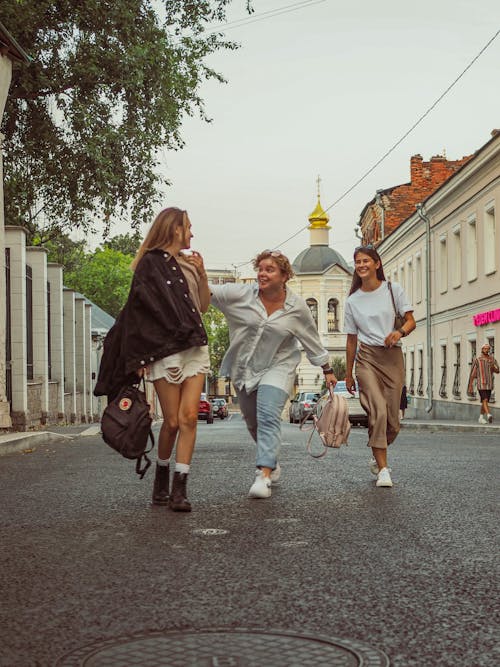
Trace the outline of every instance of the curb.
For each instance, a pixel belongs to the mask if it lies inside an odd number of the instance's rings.
[[[33,433],[11,433],[6,435],[0,436],[0,457],[7,454],[22,452],[30,453],[40,446],[61,442],[68,442],[74,439],[74,436],[70,436],[46,431]]]
[[[410,422],[404,421],[400,423],[401,430],[428,431],[470,432],[481,434],[493,434],[497,435],[500,434],[500,426],[458,423],[459,424],[438,422]]]

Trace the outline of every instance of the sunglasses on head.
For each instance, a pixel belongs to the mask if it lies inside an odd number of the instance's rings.
[[[356,247],[354,251],[355,253],[360,251],[367,250],[375,250],[375,246],[374,245],[370,243],[370,244],[363,245]]]
[[[277,257],[282,256],[282,252],[279,250],[275,250],[267,249],[262,252],[267,253],[273,257]]]

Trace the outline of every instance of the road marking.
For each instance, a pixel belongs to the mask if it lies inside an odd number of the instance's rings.
[[[202,528],[200,529],[195,529],[191,532],[195,535],[210,536],[227,534],[229,531],[227,530],[215,528]]]

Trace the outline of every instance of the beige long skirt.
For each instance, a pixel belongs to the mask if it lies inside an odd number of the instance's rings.
[[[358,384],[361,404],[367,413],[368,417],[368,431],[369,437],[368,446],[384,449],[396,439],[400,429],[399,410],[402,388],[404,384],[404,366],[401,348],[397,346],[390,348],[360,344],[356,357],[355,368],[355,373]]]

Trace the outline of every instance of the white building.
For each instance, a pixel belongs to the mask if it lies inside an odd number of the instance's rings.
[[[295,277],[288,282],[293,292],[305,299],[316,323],[323,346],[329,351],[331,363],[336,356],[345,361],[346,334],[342,334],[345,304],[352,280],[352,270],[342,256],[329,245],[329,217],[322,208],[318,191],[318,199],[316,207],[309,217],[310,245],[298,255],[292,263]],[[304,354],[297,371],[295,391],[320,391],[324,380],[321,370],[311,365]]]
[[[413,397],[408,414],[423,417],[473,419],[479,415],[478,396],[473,399],[467,396],[467,384],[472,362],[485,340],[494,348],[500,338],[500,228],[498,212],[500,208],[500,132],[494,131],[491,139],[454,175],[418,206],[417,210],[376,247],[382,258],[386,276],[402,284],[415,307],[416,331],[402,341],[406,364],[406,382],[409,394]],[[500,408],[496,407],[494,395],[492,401],[493,414],[500,419]]]

